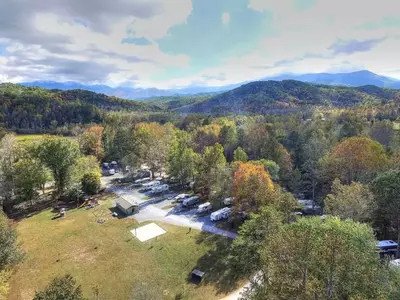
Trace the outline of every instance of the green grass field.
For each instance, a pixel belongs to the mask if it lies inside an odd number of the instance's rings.
[[[158,223],[167,233],[143,244],[131,235],[130,230],[139,225],[133,219],[114,219],[109,215],[110,199],[103,201],[100,207],[90,210],[84,209],[69,211],[64,219],[51,220],[53,213],[48,210],[21,221],[16,225],[21,245],[26,253],[25,260],[17,266],[10,281],[9,300],[31,300],[36,290],[41,289],[53,278],[70,272],[82,286],[85,296],[94,299],[93,286],[99,286],[99,299],[110,300],[132,299],[132,288],[144,283],[161,291],[163,299],[175,299],[177,294],[182,293],[184,299],[219,299],[238,286],[224,278],[223,258],[230,242],[225,238],[193,230],[188,234],[187,228]],[[191,270],[196,266],[207,273],[201,285],[197,286],[187,280]],[[101,218],[107,219],[104,224],[99,224],[95,221]]]
[[[16,137],[17,141],[23,142],[36,141],[40,140],[46,135],[42,134],[17,134]],[[72,139],[76,139],[76,137],[72,136],[68,136],[65,138]]]
[[[16,135],[16,139],[21,142],[30,141],[34,141],[42,139],[44,135],[36,134],[22,134],[20,135]]]

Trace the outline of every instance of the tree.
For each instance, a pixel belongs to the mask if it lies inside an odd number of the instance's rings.
[[[224,154],[223,148],[221,144],[218,143],[213,146],[206,147],[203,154],[201,156],[197,168],[197,174],[195,182],[195,188],[201,191],[205,195],[210,195],[211,188],[222,169],[225,168],[227,162]]]
[[[77,286],[76,281],[71,275],[67,274],[67,275],[53,279],[51,283],[43,290],[35,294],[34,300],[82,300],[86,299],[83,296],[81,286]]]
[[[15,140],[14,135],[6,135],[1,139],[0,144],[0,184],[2,205],[5,212],[10,212],[14,204],[15,198],[15,163],[17,159],[17,155],[16,151],[17,145]]]
[[[248,216],[251,217],[241,225],[239,229],[238,236],[233,242],[231,246],[228,258],[229,266],[234,276],[239,277],[245,276],[250,278],[257,270],[258,272],[261,265],[261,254],[264,243],[275,232],[282,226],[283,222],[281,214],[273,208],[269,207],[263,207],[259,213],[252,213]]]
[[[101,178],[100,173],[96,172],[85,173],[82,179],[82,190],[85,194],[89,195],[93,195],[97,194],[101,187]]]
[[[249,163],[239,163],[236,171],[234,175],[234,190],[235,204],[234,206],[236,211],[246,211],[253,212],[258,210],[263,205],[267,205],[272,201],[271,194],[274,190],[274,187],[270,175],[265,170],[263,166],[259,166]]]
[[[9,225],[9,221],[7,217],[4,213],[0,212],[0,250],[1,248],[0,255],[0,271],[2,271],[13,266],[17,263],[22,259],[22,254],[19,249],[17,245],[17,234],[14,228]]]
[[[400,240],[400,170],[392,170],[379,175],[371,184],[371,191],[373,192],[376,203],[377,210],[376,210],[374,215],[375,219],[375,224],[381,236],[385,238],[391,238]],[[392,233],[392,229],[394,229]]]
[[[342,185],[339,179],[335,179],[332,185],[331,193],[327,195],[324,201],[326,214],[329,214],[340,217],[342,219],[353,219],[354,221],[365,222],[370,220],[375,207],[373,195],[369,189],[369,187],[360,183],[354,182],[349,185]]]
[[[80,155],[79,147],[78,143],[69,139],[60,137],[50,136],[45,136],[38,147],[38,155],[43,164],[47,166],[51,170],[55,183],[56,192],[55,197],[57,198],[64,192],[71,175],[71,172],[76,162]]]
[[[8,281],[11,274],[11,268],[17,264],[21,260],[23,256],[17,244],[17,234],[14,228],[9,225],[9,221],[7,217],[4,213],[0,211],[0,270],[0,299],[6,299],[7,294],[8,290]]]
[[[327,157],[323,158],[321,162],[323,171],[326,177],[333,179],[338,178],[344,183],[349,184],[353,181],[367,181],[373,177],[378,171],[382,170],[387,163],[388,159],[382,146],[377,142],[365,137],[351,137],[336,145],[330,152]]]
[[[16,191],[19,197],[19,201],[31,201],[32,205],[32,201],[38,194],[37,190],[43,187],[46,183],[49,178],[48,173],[40,160],[30,157],[26,157],[19,160],[15,165],[15,183]]]
[[[220,137],[220,143],[223,145],[224,149],[224,153],[228,160],[228,161],[232,161],[233,155],[233,150],[237,147],[238,143],[238,134],[236,128],[236,126],[232,125],[225,125],[221,128]]]
[[[195,130],[193,138],[194,144],[193,146],[196,151],[196,152],[201,153],[205,150],[206,147],[214,146],[217,142],[218,143],[221,130],[221,126],[218,124],[213,123],[215,124],[211,124],[200,127]]]
[[[92,155],[97,157],[97,159],[101,160],[104,156],[104,152],[102,144],[102,134],[104,130],[104,127],[96,125],[89,128],[80,136],[79,136],[78,140],[80,147],[81,152],[85,155]]]
[[[315,201],[316,197],[316,189],[318,182],[319,177],[318,168],[318,161],[325,155],[328,150],[328,141],[326,137],[324,132],[320,129],[312,132],[309,138],[302,148],[302,153],[301,158],[302,162],[303,162],[301,166],[303,171],[303,185],[306,190],[311,191],[312,200]]]
[[[137,123],[133,131],[134,152],[140,160],[148,165],[153,174],[158,171],[161,172],[166,165],[171,143],[174,133],[174,127],[170,124],[166,124],[163,126],[157,123],[154,122],[150,123]]]
[[[376,242],[372,229],[366,225],[349,220],[341,221],[337,218],[329,217],[323,220],[317,216],[312,218],[301,218],[297,222],[285,224],[265,240],[263,250],[261,255],[263,279],[262,283],[254,284],[245,298],[252,299],[387,299],[387,288],[382,282],[382,267],[376,254]]]
[[[240,147],[238,147],[234,152],[234,161],[247,162],[248,158],[246,152]]]
[[[199,155],[194,152],[192,148],[189,148],[189,137],[187,133],[182,131],[177,131],[176,133],[169,152],[168,161],[168,172],[170,176],[176,178],[180,183],[182,185],[190,180],[193,180],[194,176],[196,173],[196,164],[199,159]]]
[[[262,160],[257,160],[251,161],[249,162],[255,165],[260,165],[264,166],[265,170],[270,174],[272,180],[277,181],[279,180],[279,172],[280,168],[278,164],[275,162],[271,160],[261,159]]]

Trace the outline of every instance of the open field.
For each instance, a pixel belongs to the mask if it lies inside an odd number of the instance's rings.
[[[141,243],[129,232],[139,224],[133,219],[112,219],[109,209],[113,200],[109,198],[100,201],[101,206],[91,210],[84,209],[69,211],[64,219],[51,220],[53,213],[48,210],[23,220],[16,225],[20,242],[26,254],[25,260],[17,267],[10,281],[11,288],[8,300],[32,299],[36,290],[41,288],[56,276],[71,273],[82,286],[85,296],[93,298],[93,287],[97,285],[99,289],[99,299],[132,299],[132,289],[144,283],[148,285],[147,289],[159,289],[162,294],[161,299],[175,299],[176,295],[182,292],[182,299],[219,299],[237,287],[224,273],[223,258],[230,242],[227,238],[193,230],[189,232],[187,228],[158,223],[167,233],[152,240]],[[187,281],[190,271],[196,267],[207,273],[201,285],[197,286]],[[106,219],[106,223],[98,224],[97,219]]]
[[[33,141],[37,141],[42,139],[45,135],[43,134],[17,134],[16,137],[17,141],[24,142]],[[70,136],[65,137],[71,139],[76,139],[76,137]]]

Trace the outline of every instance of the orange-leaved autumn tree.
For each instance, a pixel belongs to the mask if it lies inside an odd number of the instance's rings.
[[[381,144],[367,137],[352,137],[345,140],[334,147],[327,156],[322,159],[321,162],[322,170],[326,177],[331,179],[340,178],[344,183],[349,184],[353,181],[365,181],[373,178],[375,174],[384,168],[388,161],[388,158]]]
[[[82,153],[86,155],[91,155],[95,156],[100,160],[103,158],[104,154],[102,143],[102,136],[104,128],[104,127],[96,125],[94,125],[85,130],[83,134],[78,138],[78,140],[80,147]]]
[[[239,162],[236,171],[234,174],[234,182],[235,210],[249,212],[258,210],[260,206],[270,204],[274,190],[274,186],[270,176],[263,166]]]

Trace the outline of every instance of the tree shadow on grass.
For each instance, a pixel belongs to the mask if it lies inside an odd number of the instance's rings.
[[[217,289],[217,294],[226,294],[235,290],[239,287],[237,277],[234,276],[228,265],[227,259],[232,241],[228,238],[222,236],[210,234],[202,231],[196,238],[196,243],[200,244],[204,243],[208,246],[216,245],[198,260],[195,268],[205,273],[203,278],[201,284],[206,285],[214,285]],[[191,282],[191,274],[189,274],[189,279]]]

